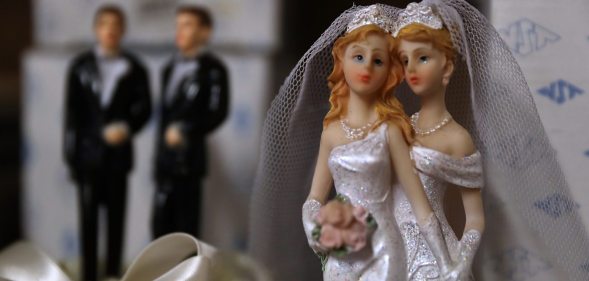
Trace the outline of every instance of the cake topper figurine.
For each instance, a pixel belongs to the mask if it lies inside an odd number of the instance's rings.
[[[184,232],[200,238],[201,228],[202,201],[204,192],[202,182],[207,173],[207,154],[206,137],[222,125],[228,114],[229,102],[229,75],[224,63],[207,46],[213,30],[213,19],[207,8],[201,6],[187,5],[178,7],[176,14],[176,46],[178,51],[163,69],[159,116],[155,152],[154,175],[156,182],[156,189],[153,202],[152,233],[155,238],[174,232]]]
[[[283,239],[297,233],[290,215],[297,202],[302,205],[302,224],[309,246],[323,260],[323,280],[340,280],[344,277],[353,280],[404,280],[407,274],[404,244],[394,214],[394,192],[402,188],[410,203],[406,205],[418,218],[418,231],[424,233],[428,246],[450,266],[449,255],[438,220],[434,214],[410,157],[410,146],[414,137],[409,118],[393,92],[402,81],[403,67],[395,51],[396,42],[391,33],[393,16],[400,12],[397,8],[379,4],[367,7],[355,7],[340,16],[303,57],[287,79],[269,112],[266,123],[262,159],[252,206],[252,250],[254,255],[275,271],[278,279],[307,280],[318,279],[308,268],[317,268],[318,262],[306,264],[300,249],[300,239]],[[279,262],[280,258],[267,250],[269,246],[284,250],[296,263],[287,265]],[[336,200],[328,198],[333,185],[337,194]],[[323,127],[318,126],[322,118]]]
[[[115,6],[106,5],[99,8],[95,14],[94,27],[97,43],[94,49],[83,53],[74,58],[69,67],[66,86],[64,151],[69,170],[78,186],[80,206],[80,231],[82,259],[82,280],[97,280],[98,246],[98,206],[104,206],[107,211],[107,233],[106,276],[119,277],[123,248],[127,193],[127,177],[133,166],[133,138],[143,127],[149,118],[151,110],[151,102],[148,77],[146,69],[138,59],[120,46],[125,29],[125,17],[122,10]]]

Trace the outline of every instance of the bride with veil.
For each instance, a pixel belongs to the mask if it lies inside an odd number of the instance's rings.
[[[447,87],[446,105],[451,117],[471,134],[474,145],[480,153],[484,174],[482,194],[486,226],[473,265],[474,276],[479,280],[589,280],[589,272],[583,269],[589,250],[587,234],[577,212],[572,208],[557,218],[547,215],[544,209],[554,207],[545,203],[551,197],[570,198],[568,187],[539,118],[525,78],[509,49],[485,17],[464,0],[427,0],[420,3],[434,8],[448,30],[457,56],[451,80]],[[250,224],[250,253],[273,271],[275,277],[284,280],[316,280],[320,275],[320,267],[316,258],[308,247],[300,216],[300,208],[305,201],[311,182],[322,126],[321,121],[329,109],[327,78],[333,67],[331,49],[335,40],[345,32],[346,27],[361,7],[353,7],[341,14],[302,57],[282,86],[270,109],[265,123],[261,157],[251,205]],[[402,102],[408,115],[417,112],[419,104],[409,86],[403,83],[394,94]],[[398,18],[402,10],[391,7],[385,11],[394,21]]]

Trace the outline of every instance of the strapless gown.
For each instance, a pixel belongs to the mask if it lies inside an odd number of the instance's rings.
[[[372,214],[378,225],[368,245],[361,251],[349,254],[343,257],[329,256],[324,270],[324,280],[395,280],[405,280],[406,272],[406,265],[404,245],[398,226],[393,213],[393,191],[398,184],[393,181],[392,169],[389,148],[387,141],[387,124],[382,124],[363,139],[333,148],[329,157],[328,163],[337,193],[346,196],[353,205],[361,205]]]

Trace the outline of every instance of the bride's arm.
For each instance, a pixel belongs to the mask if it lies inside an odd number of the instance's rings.
[[[480,243],[481,237],[485,227],[485,220],[484,213],[481,190],[480,188],[464,187],[459,187],[463,203],[465,214],[465,225],[462,237],[460,241],[460,250],[458,263],[458,267],[463,268],[462,273],[464,275],[468,274],[472,265],[476,252]],[[454,157],[462,158],[474,153],[476,149],[471,137],[465,129],[461,134],[456,134],[456,138],[453,142]]]
[[[481,233],[484,231],[485,223],[481,189],[481,187],[476,188],[470,187],[459,187],[460,189],[463,202],[466,219],[466,225],[465,223],[464,233],[466,233],[470,230],[475,230]],[[452,156],[456,158],[461,159],[476,152],[476,148],[469,133],[464,129],[453,135],[456,137],[452,141]]]
[[[410,158],[410,148],[398,127],[390,125],[388,129],[388,143],[394,171],[405,193],[407,198],[411,204],[413,211],[419,223],[420,224],[424,224],[433,211],[427,197],[422,184],[414,168],[413,163]]]
[[[323,132],[321,137],[320,146],[313,178],[310,192],[307,199],[303,205],[302,212],[302,217],[304,229],[310,246],[315,252],[325,252],[326,250],[318,244],[313,237],[312,232],[316,225],[315,223],[315,219],[321,207],[325,202],[329,195],[333,180],[333,179],[328,167],[328,159],[332,146],[328,139],[327,127]]]
[[[413,163],[410,158],[410,148],[398,127],[391,125],[388,130],[388,143],[394,170],[417,219],[420,230],[427,242],[439,265],[442,275],[447,274],[453,267],[445,240],[437,218],[434,213],[428,200],[421,181],[414,169]]]
[[[475,255],[481,240],[485,225],[484,213],[482,200],[481,189],[462,188],[461,193],[465,212],[466,220],[464,231],[460,243],[460,252],[459,263],[462,263],[465,268],[471,268]]]
[[[483,206],[482,198],[481,189],[462,188],[461,193],[462,198],[465,212],[466,220],[464,231],[465,234],[470,230],[475,230],[479,232],[479,233],[483,233],[485,226],[485,222]]]
[[[316,164],[313,178],[310,192],[308,196],[307,200],[315,200],[322,204],[324,204],[330,192],[333,183],[333,179],[330,171],[328,165],[328,159],[332,146],[329,141],[328,134],[327,130],[324,130],[321,137],[320,146]]]
[[[481,190],[470,187],[460,187],[466,218],[466,222],[463,234],[459,244],[458,255],[454,261],[455,267],[445,276],[449,279],[445,280],[456,280],[460,281],[465,280],[470,280],[472,264],[474,260],[477,250],[481,240],[485,225],[484,213],[481,194]]]

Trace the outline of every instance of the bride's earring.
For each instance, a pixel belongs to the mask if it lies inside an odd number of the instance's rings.
[[[449,84],[449,78],[445,77],[444,77],[442,81],[443,85],[446,86]]]

